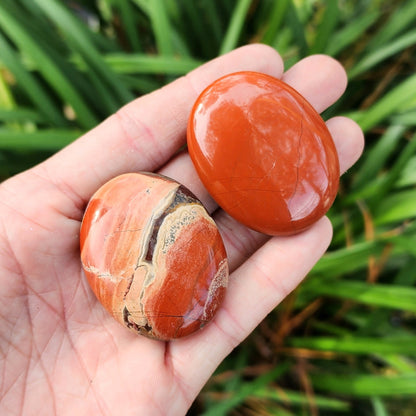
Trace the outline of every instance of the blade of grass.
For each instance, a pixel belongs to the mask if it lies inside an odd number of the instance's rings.
[[[373,68],[381,62],[386,59],[416,44],[416,30],[413,30],[396,39],[390,43],[383,46],[383,48],[377,49],[365,56],[348,71],[349,79],[352,79]]]
[[[79,20],[72,15],[66,7],[54,0],[34,0],[36,3],[58,28],[64,33],[68,43],[87,63],[92,77],[98,76],[102,83],[102,88],[106,88],[117,96],[120,102],[114,104],[114,111],[122,104],[131,100],[134,98],[133,94],[120,82],[118,78],[108,67],[95,47],[86,28],[81,24]]]
[[[5,109],[12,109],[16,107],[16,104],[12,93],[8,84],[5,79],[2,69],[2,65],[1,58],[0,56],[0,109],[4,110]],[[0,51],[1,49],[1,43],[0,44]],[[0,42],[1,42],[1,38],[0,37]]]
[[[373,11],[369,11],[361,16],[357,16],[354,20],[350,21],[342,28],[332,33],[328,40],[328,44],[325,52],[332,56],[336,56],[336,55],[362,37],[377,20],[380,15],[380,11],[378,9]]]
[[[366,242],[355,243],[354,245],[331,252],[324,255],[315,266],[310,273],[310,276],[340,276],[344,274],[359,270],[367,266],[369,256],[377,256],[381,254],[384,244],[376,241],[372,241]]]
[[[339,10],[337,1],[330,1],[323,4],[323,6],[325,9],[318,27],[315,39],[310,49],[309,53],[312,54],[322,53],[325,52],[330,38],[338,22],[339,16]]]
[[[237,46],[245,20],[251,4],[251,0],[238,0],[233,13],[227,30],[223,41],[220,48],[219,54],[221,55],[226,53],[232,50]]]
[[[150,10],[149,10],[151,6],[150,6],[148,1],[146,0],[130,0],[139,7],[144,14],[148,15],[150,14]]]
[[[215,56],[216,54],[217,48],[215,48],[216,43],[219,42],[219,36],[218,32],[212,32],[213,25],[208,24],[216,22],[211,19],[201,19],[200,17],[201,13],[207,13],[207,9],[211,9],[216,6],[214,2],[210,2],[211,7],[207,7],[208,4],[185,1],[182,5],[183,14],[181,14],[176,22],[176,26],[181,28],[181,33],[186,40],[189,46],[192,46],[192,50],[197,51],[197,53],[206,56]],[[206,39],[212,34],[216,39],[216,41],[207,42]]]
[[[383,225],[408,220],[416,217],[416,188],[395,193],[387,198],[382,199],[379,203],[374,214],[374,220],[377,225]]]
[[[416,393],[416,375],[389,375],[391,376],[358,374],[353,375],[347,374],[311,374],[312,381],[315,388],[328,392],[339,394],[343,396],[348,395],[359,397],[380,396],[390,396],[413,395]]]
[[[416,312],[416,288],[407,287],[405,286],[401,287],[396,285],[378,284],[369,284],[365,282],[340,280],[341,281],[322,281],[314,280],[313,284],[308,285],[308,291],[317,295],[322,295],[331,296],[344,299],[348,299],[354,302],[363,303],[369,305],[378,306],[386,308],[392,308],[412,312]]]
[[[15,42],[24,53],[31,57],[44,77],[53,87],[57,94],[61,96],[64,101],[69,103],[74,110],[81,125],[86,128],[92,128],[98,121],[89,109],[81,96],[64,75],[60,69],[37,42],[35,34],[26,32],[25,27],[19,22],[14,17],[5,6],[7,5],[3,2],[0,6],[0,24],[9,37]]]
[[[0,129],[0,150],[11,150],[26,151],[30,150],[45,151],[57,151],[70,143],[81,135],[81,131],[60,129],[43,129],[32,132],[16,131],[11,131],[8,129]]]
[[[119,0],[113,4],[119,8],[121,15],[122,26],[126,33],[128,39],[131,46],[134,51],[142,51],[142,48],[135,18],[135,11],[134,11],[130,0]]]
[[[414,186],[416,185],[416,156],[413,156],[402,170],[400,177],[395,185],[399,188]]]
[[[204,62],[187,57],[181,58],[177,58],[159,55],[129,54],[115,53],[106,55],[104,58],[108,64],[115,72],[125,74],[137,74],[141,73],[156,74],[183,75],[201,65]]]
[[[289,406],[302,406],[310,404],[310,398],[306,394],[288,390],[273,389],[269,387],[266,387],[255,391],[255,397],[274,400],[274,401],[285,404]],[[327,397],[320,395],[314,395],[314,405],[321,409],[326,409],[334,411],[345,411],[349,410],[350,406],[348,402],[333,398]]]
[[[154,0],[148,3],[148,11],[156,41],[157,49],[159,53],[164,56],[172,56],[174,52],[172,41],[172,35],[173,29],[170,25],[168,14],[165,4],[163,0]]]
[[[386,162],[389,157],[397,147],[397,145],[405,130],[405,127],[401,125],[391,125],[372,148],[369,149],[364,156],[364,160],[361,162],[360,167],[354,178],[354,190],[361,187],[368,183],[370,178],[374,178],[383,168]]]
[[[282,0],[280,1],[276,1],[272,3],[273,7],[270,13],[270,17],[268,20],[268,25],[262,39],[262,43],[265,43],[269,45],[272,45],[277,35],[282,22],[289,4],[289,0]]]
[[[400,83],[400,84],[383,96],[382,98],[366,111],[361,112],[356,120],[360,125],[362,129],[366,132],[389,116],[395,113],[400,108],[401,104],[406,103],[406,101],[413,99],[416,93],[416,74],[413,74]]]
[[[219,45],[221,41],[223,35],[223,31],[221,23],[221,18],[219,15],[216,2],[212,2],[211,0],[205,0],[203,4],[205,13],[211,25],[215,45]],[[217,49],[212,53],[216,54]]]
[[[371,38],[367,45],[367,49],[370,50],[382,49],[388,42],[409,27],[414,24],[416,17],[416,3],[413,1],[407,1],[403,2],[395,3],[400,6],[392,13],[391,13],[387,22],[382,25],[380,30]]]
[[[382,356],[382,360],[390,366],[399,373],[406,374],[411,374],[416,375],[416,371],[415,362],[412,362],[410,358],[395,354],[387,354]]]
[[[288,345],[298,348],[305,348],[317,350],[330,351],[339,353],[362,354],[397,354],[416,355],[416,336],[391,337],[375,338],[350,336],[345,338],[325,337],[288,338]]]
[[[55,104],[52,99],[39,82],[31,73],[26,70],[15,52],[9,45],[0,32],[0,42],[1,58],[4,65],[8,68],[15,78],[19,85],[23,88],[24,92],[32,102],[35,105],[48,121],[57,126],[63,126],[67,124],[61,113],[57,109]]]
[[[305,30],[305,26],[300,19],[295,5],[293,0],[289,0],[289,4],[287,16],[287,22],[293,34],[295,43],[299,49],[299,53],[297,59],[307,56],[309,52],[309,48],[308,44],[306,40]]]
[[[46,120],[42,114],[29,108],[24,108],[20,106],[14,109],[6,110],[0,109],[0,121],[3,122],[29,122],[38,123],[40,122],[45,123]]]
[[[392,124],[402,124],[406,126],[416,126],[416,110],[411,109],[411,110],[401,114],[395,115]]]
[[[377,416],[388,416],[388,412],[382,400],[378,397],[372,397],[370,398],[374,411],[374,415]]]
[[[416,152],[416,135],[409,139],[405,147],[395,159],[393,163],[381,184],[375,199],[371,202],[374,204],[383,199],[386,200],[384,197],[393,187],[400,177],[403,171],[408,163]]]
[[[278,379],[289,370],[289,363],[282,363],[270,372],[263,374],[255,379],[254,381],[241,383],[239,386],[238,392],[235,392],[232,397],[228,398],[226,401],[222,401],[210,406],[209,410],[202,415],[206,416],[216,416],[227,415],[230,410],[242,402],[251,395],[256,394],[257,390],[262,388],[273,381]]]

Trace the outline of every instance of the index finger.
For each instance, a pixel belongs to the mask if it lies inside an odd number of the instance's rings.
[[[283,71],[283,63],[278,53],[273,49],[264,45],[250,45],[235,50],[211,61],[159,90],[135,100],[128,104],[95,128],[39,166],[56,185],[69,189],[79,198],[78,205],[86,202],[101,185],[113,177],[126,172],[143,171],[153,171],[167,162],[185,142],[187,118],[194,102],[201,91],[210,83],[224,74],[244,70],[257,71],[280,77]]]

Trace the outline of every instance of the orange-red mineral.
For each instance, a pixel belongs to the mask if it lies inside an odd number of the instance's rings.
[[[143,335],[163,340],[168,340],[188,335],[199,329],[212,319],[224,297],[228,279],[228,267],[224,245],[215,223],[202,205],[190,191],[176,182],[160,175],[140,173],[120,175],[103,185],[92,197],[86,210],[81,228],[81,260],[90,286],[101,303],[123,325]]]
[[[203,91],[197,100],[190,115],[188,126],[188,144],[189,152],[200,178],[212,196],[223,209],[240,222],[258,231],[272,235],[285,235],[300,232],[322,217],[332,205],[338,189],[339,177],[339,164],[336,150],[330,134],[322,118],[300,94],[282,81],[264,74],[252,72],[240,72],[225,76],[216,81]]]

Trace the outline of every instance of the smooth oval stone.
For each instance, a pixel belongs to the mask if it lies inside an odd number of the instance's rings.
[[[82,265],[91,288],[104,307],[121,323],[134,331],[152,338],[168,340],[185,336],[197,331],[213,318],[224,297],[228,279],[228,265],[224,245],[216,225],[203,206],[189,190],[175,181],[159,175],[144,173],[133,173],[119,176],[106,183],[92,197],[85,212],[80,235]]]
[[[195,103],[189,119],[187,135],[189,152],[200,178],[212,196],[222,208],[238,221],[255,230],[271,235],[288,235],[304,230],[324,215],[332,204],[337,193],[339,181],[339,161],[332,138],[323,120],[310,104],[295,90],[280,80],[264,74],[252,72],[239,72],[220,78],[203,91]]]

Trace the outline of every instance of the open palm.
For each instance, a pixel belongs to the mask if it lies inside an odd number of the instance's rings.
[[[331,237],[331,226],[325,217],[307,231],[296,236],[270,238],[243,227],[217,208],[198,179],[188,155],[177,151],[184,145],[187,117],[197,96],[207,84],[227,73],[243,70],[254,70],[282,78],[305,96],[317,110],[321,111],[338,99],[346,85],[346,74],[337,62],[325,56],[314,56],[304,59],[284,74],[281,59],[275,51],[263,45],[251,45],[214,60],[160,90],[132,102],[84,136],[42,164],[1,184],[0,191],[0,414],[21,415],[114,415],[180,415],[185,413],[206,381],[224,357],[249,334],[258,323],[297,285],[327,248]],[[79,256],[79,232],[81,219],[88,200],[97,188],[115,175],[136,171],[158,171],[182,183],[194,192],[213,214],[224,239],[232,273],[229,289],[223,306],[211,324],[192,336],[171,342],[154,341],[131,333],[112,319],[94,297],[83,274]],[[341,170],[346,170],[358,157],[364,145],[359,127],[349,119],[338,117],[327,121],[340,155]]]

